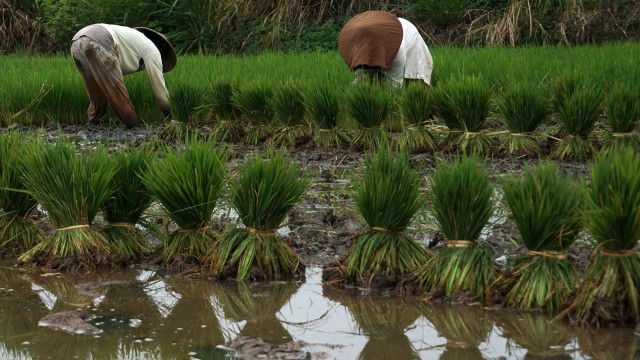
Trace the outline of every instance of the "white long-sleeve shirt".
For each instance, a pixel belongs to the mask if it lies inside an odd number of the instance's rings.
[[[402,26],[403,32],[403,38],[398,52],[388,70],[387,75],[390,81],[396,86],[402,86],[404,79],[420,79],[430,86],[431,75],[433,68],[433,59],[427,46],[416,27],[406,19],[398,18]]]

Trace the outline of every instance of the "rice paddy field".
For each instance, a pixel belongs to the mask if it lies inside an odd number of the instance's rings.
[[[60,348],[62,358],[139,359],[239,358],[320,359],[480,359],[558,357],[570,359],[636,359],[640,316],[640,168],[638,128],[640,114],[640,43],[625,42],[579,47],[468,48],[431,47],[435,69],[429,90],[411,85],[399,89],[355,80],[337,52],[269,53],[252,56],[182,56],[165,79],[171,98],[171,117],[163,118],[142,72],[124,78],[142,124],[127,130],[111,113],[100,125],[86,125],[87,95],[70,55],[0,57],[0,280],[0,357],[9,359],[54,358],[45,349]]]

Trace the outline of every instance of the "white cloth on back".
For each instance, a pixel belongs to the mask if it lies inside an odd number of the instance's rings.
[[[394,59],[387,72],[387,76],[393,85],[398,87],[402,86],[404,79],[420,79],[430,86],[431,75],[433,68],[433,59],[427,46],[416,27],[406,19],[398,18],[403,28],[403,36],[401,45]]]

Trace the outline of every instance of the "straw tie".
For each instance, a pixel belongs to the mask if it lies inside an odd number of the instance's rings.
[[[205,231],[210,228],[208,227],[210,226],[203,226],[193,229],[195,228],[190,228],[180,229],[179,232],[189,232],[194,231],[196,232]]]
[[[260,230],[249,227],[246,227],[247,231],[248,231],[255,235],[260,236],[271,236],[275,234],[276,232],[277,231],[272,229],[264,230]]]
[[[87,224],[82,224],[80,225],[75,225],[62,228],[59,228],[54,231],[63,231],[76,229],[83,228],[88,228],[91,226]]]
[[[547,257],[562,260],[566,258],[566,254],[557,251],[553,251],[550,250],[546,251],[528,251],[529,256],[530,255]]]
[[[598,249],[599,253],[605,256],[614,257],[625,257],[640,254],[640,252],[636,249],[629,249],[613,250],[607,249],[603,247],[599,247]]]
[[[135,224],[131,223],[109,223],[108,226],[113,227],[127,227],[131,228],[135,227]]]
[[[472,241],[466,240],[451,240],[447,241],[447,247],[458,248],[465,248],[472,244]]]
[[[618,133],[615,132],[611,134],[613,135],[611,136],[616,137],[628,137],[635,136],[636,134],[636,132],[632,132]]]
[[[397,231],[389,229],[382,227],[378,227],[374,226],[374,227],[369,228],[374,231],[382,232],[396,234],[403,232],[401,231]]]

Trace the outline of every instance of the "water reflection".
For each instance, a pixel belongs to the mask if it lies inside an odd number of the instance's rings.
[[[364,295],[357,290],[349,291],[322,286],[320,269],[308,268],[306,282],[248,284],[243,282],[217,283],[208,280],[161,276],[156,273],[131,269],[81,277],[68,274],[51,276],[28,274],[17,269],[0,267],[0,359],[217,359],[230,358],[218,346],[243,336],[258,337],[274,346],[299,341],[305,342],[303,350],[315,355],[322,353],[325,359],[588,359],[640,359],[640,343],[632,328],[578,329],[563,323],[549,322],[549,318],[535,313],[487,310],[480,307],[440,306],[426,303],[419,298]],[[88,321],[104,331],[98,336],[70,334],[38,326],[38,321],[48,314],[82,308],[89,316]]]

